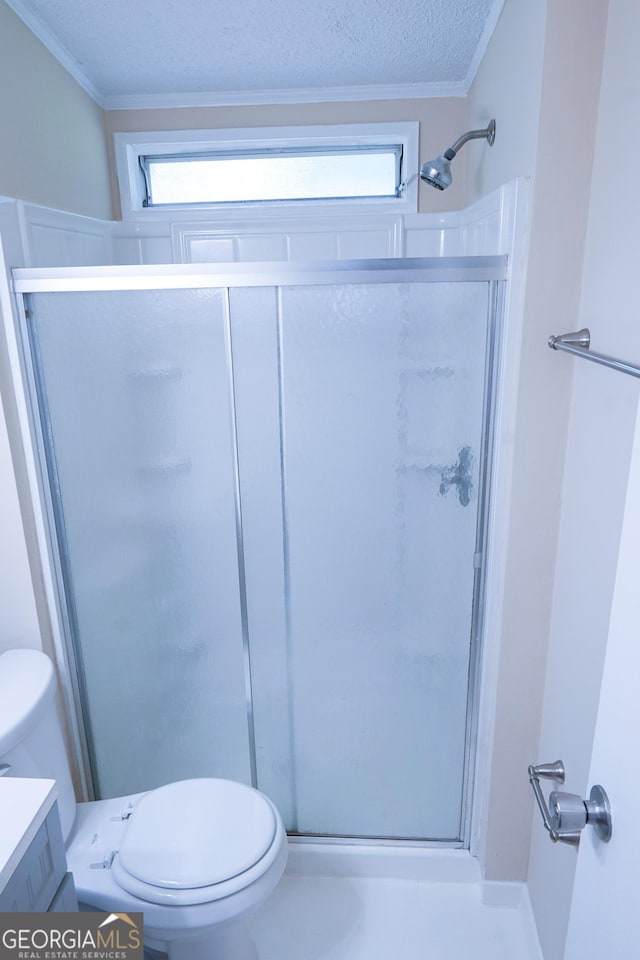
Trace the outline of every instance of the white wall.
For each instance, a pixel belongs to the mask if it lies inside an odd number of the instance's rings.
[[[483,124],[492,114],[497,118],[496,146],[473,154],[469,167],[470,193],[488,188],[494,180],[518,174],[534,177],[518,398],[514,424],[513,475],[504,605],[501,629],[501,652],[496,697],[489,822],[484,855],[487,879],[517,880],[526,878],[532,819],[532,797],[526,774],[527,766],[537,758],[555,563],[572,369],[546,348],[547,335],[576,327],[594,136],[605,6],[600,0],[567,0],[561,4],[526,0],[508,0],[470,95],[472,121]],[[548,175],[557,169],[558,151],[572,145],[569,176]]]
[[[467,201],[472,202],[500,185],[517,177],[531,178],[535,171],[539,117],[542,86],[547,0],[506,0],[495,30],[469,93],[469,123],[474,128],[484,127],[492,117],[496,119],[496,140],[490,149],[484,141],[471,142],[462,149],[467,158]]]
[[[2,133],[2,148],[0,152],[0,195],[28,200],[61,209],[98,217],[108,217],[112,214],[102,109],[92,100],[7,5],[0,0],[0,129]]]
[[[565,370],[575,366],[549,653],[539,761],[563,759],[567,770],[566,790],[584,795],[589,786],[589,768],[621,537],[638,398],[638,381],[588,363],[557,357]],[[640,190],[637,173],[640,134],[636,122],[640,101],[640,69],[636,52],[640,44],[640,9],[634,0],[611,0],[603,72],[580,311],[575,327],[589,326],[594,350],[640,363],[640,332],[637,305],[637,221],[640,214]],[[534,824],[529,879],[530,894],[546,960],[562,960],[576,861],[575,849],[550,843],[539,824]],[[626,740],[626,728],[621,724],[615,735]],[[628,756],[633,764],[634,744],[628,742]]]

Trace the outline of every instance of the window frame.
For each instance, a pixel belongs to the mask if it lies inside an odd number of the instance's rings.
[[[343,125],[120,133],[114,133],[116,165],[123,219],[155,220],[176,218],[185,215],[190,219],[237,218],[239,211],[250,211],[253,216],[273,218],[279,214],[293,215],[376,213],[416,213],[418,200],[417,178],[419,125],[416,120],[398,123],[348,124]],[[400,177],[402,186],[399,197],[379,197],[174,204],[145,206],[146,186],[139,158],[184,155],[241,153],[251,151],[285,150],[296,151],[343,151],[350,148],[399,146],[402,151]]]

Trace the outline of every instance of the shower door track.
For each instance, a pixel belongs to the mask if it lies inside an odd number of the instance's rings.
[[[37,365],[29,349],[28,310],[23,297],[33,293],[129,291],[133,290],[224,289],[239,287],[278,287],[350,284],[457,282],[487,282],[489,286],[488,325],[482,427],[481,463],[476,534],[476,557],[473,595],[460,838],[444,839],[290,834],[295,843],[350,844],[435,848],[469,847],[477,733],[480,668],[486,574],[486,549],[493,446],[496,371],[498,360],[504,282],[507,278],[507,256],[447,257],[299,262],[252,262],[247,263],[44,268],[13,269],[13,286],[18,305],[18,338],[22,378],[39,489],[32,489],[32,499],[43,506],[44,536],[38,546],[52,573],[54,596],[47,590],[51,621],[71,669],[62,673],[69,678],[63,688],[79,754],[79,761],[88,799],[95,798],[91,752],[86,731],[86,706],[80,683],[81,667],[66,584],[68,573],[56,532],[55,506],[51,492],[56,482],[46,462],[43,426],[36,397]],[[256,769],[246,608],[243,602],[243,637],[245,648],[247,704],[252,780],[255,787]],[[238,475],[236,470],[236,517],[241,584],[243,571],[242,520]]]
[[[196,264],[39,268],[21,268],[12,270],[14,291],[18,293],[170,289],[295,286],[343,283],[466,282],[499,281],[506,279],[507,256],[396,258],[381,259],[299,262],[250,262],[206,265]]]

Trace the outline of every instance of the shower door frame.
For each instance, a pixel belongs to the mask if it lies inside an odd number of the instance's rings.
[[[16,381],[25,401],[29,435],[36,477],[30,494],[42,511],[43,529],[38,531],[40,561],[46,573],[45,587],[52,629],[56,639],[56,655],[62,660],[63,688],[85,799],[95,799],[93,763],[87,731],[87,711],[81,681],[82,668],[72,606],[66,586],[70,574],[58,534],[57,507],[52,491],[57,488],[56,476],[46,454],[47,411],[40,410],[37,386],[40,376],[28,329],[28,295],[36,293],[190,289],[220,289],[226,291],[227,305],[230,289],[241,287],[277,287],[389,283],[486,282],[488,286],[487,322],[481,443],[473,579],[463,781],[461,803],[461,841],[292,835],[296,842],[333,843],[469,848],[471,842],[474,785],[476,774],[481,668],[484,636],[492,477],[494,472],[497,395],[497,376],[502,350],[502,332],[507,256],[455,257],[407,258],[301,262],[250,262],[244,263],[44,268],[25,268],[12,270],[16,305],[16,337],[20,368]],[[243,538],[234,408],[232,402],[232,436],[235,449],[235,507],[251,769],[252,784],[256,786],[255,742],[252,713],[250,656],[244,578]],[[234,390],[229,320],[227,311],[227,362],[231,394]]]

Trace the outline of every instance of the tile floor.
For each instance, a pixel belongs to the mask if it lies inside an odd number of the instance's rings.
[[[251,917],[249,923],[262,960],[542,960],[526,897],[515,906],[488,906],[483,903],[483,885],[479,882],[440,883],[411,880],[285,875],[270,900]]]

